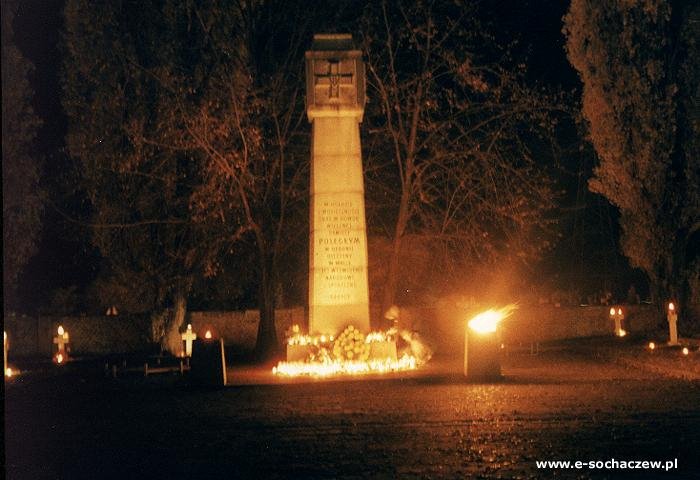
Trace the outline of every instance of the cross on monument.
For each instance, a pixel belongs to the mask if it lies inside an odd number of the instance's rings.
[[[315,80],[315,85],[329,85],[329,98],[339,98],[340,84],[349,85],[353,85],[352,77],[353,77],[352,73],[341,73],[339,70],[340,62],[336,60],[328,60],[328,70],[326,74],[317,74]]]
[[[197,337],[196,333],[192,332],[192,325],[188,323],[186,332],[180,335],[182,339],[185,343],[185,356],[190,357],[192,356],[192,343]]]

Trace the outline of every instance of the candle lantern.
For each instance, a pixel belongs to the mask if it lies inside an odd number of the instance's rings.
[[[501,377],[500,354],[500,342],[497,325],[503,317],[501,311],[489,310],[478,315],[470,320],[465,330],[464,351],[464,375],[471,379],[495,379]]]
[[[669,326],[669,340],[668,344],[674,346],[679,345],[678,341],[677,322],[678,316],[676,308],[673,302],[669,302],[668,306],[667,315],[667,319]]]

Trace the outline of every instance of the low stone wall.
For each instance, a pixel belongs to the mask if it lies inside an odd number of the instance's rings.
[[[114,317],[99,316],[83,317],[45,317],[5,316],[5,328],[10,338],[10,357],[33,356],[50,356],[54,348],[52,340],[60,323],[70,334],[73,355],[144,352],[152,348],[150,317],[121,315]],[[613,323],[609,316],[609,306],[575,307],[536,306],[520,306],[501,326],[504,341],[511,344],[538,342],[602,335],[612,335]],[[466,321],[482,309],[469,309],[446,305],[433,307],[408,307],[400,310],[399,323],[402,328],[419,332],[439,352],[461,352]],[[259,315],[257,310],[239,312],[189,312],[188,319],[199,336],[209,329],[217,336],[222,337],[226,345],[245,351],[253,350],[257,333]],[[654,305],[625,306],[624,328],[631,334],[640,333],[666,326],[665,318]],[[276,322],[278,339],[283,343],[286,331],[292,324],[299,324],[305,331],[306,321],[304,307],[277,310]],[[379,309],[372,309],[373,318],[381,318]]]
[[[70,336],[70,350],[73,355],[124,353],[144,352],[154,348],[151,339],[151,324],[150,317],[145,315],[93,316],[65,317],[32,317],[11,315],[4,318],[4,329],[8,333],[10,344],[9,357],[45,356],[50,357],[55,350],[53,342],[58,326],[62,325]],[[208,329],[224,339],[225,345],[251,351],[255,343],[259,318],[258,311],[249,310],[242,312],[190,312],[187,319],[193,326],[194,331],[201,335]],[[305,309],[299,308],[277,310],[276,322],[278,338],[282,341],[286,330],[295,323],[304,326]]]
[[[189,321],[192,325],[194,331],[201,336],[208,328],[217,336],[223,337],[226,346],[232,346],[244,351],[253,350],[256,340],[259,321],[259,310],[249,310],[241,312],[190,312]],[[304,330],[306,324],[304,307],[294,308],[277,310],[275,318],[277,337],[281,344],[284,340],[285,332],[293,325],[298,323]]]
[[[589,306],[585,307],[540,305],[533,306],[520,306],[500,327],[504,342],[511,344],[523,344],[592,336],[613,335],[614,325],[609,315],[610,306]],[[432,308],[406,308],[401,311],[400,324],[405,328],[417,331],[438,351],[454,353],[460,352],[463,347],[463,336],[467,320],[486,308],[476,309],[461,309],[456,307],[444,306]],[[665,320],[656,307],[648,305],[623,306],[626,315],[622,327],[631,334],[647,332],[666,325]]]

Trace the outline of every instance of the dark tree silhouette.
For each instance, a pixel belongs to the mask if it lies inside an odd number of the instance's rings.
[[[2,174],[3,196],[3,287],[5,294],[5,305],[11,304],[19,273],[32,255],[36,252],[41,223],[43,207],[42,195],[39,184],[40,165],[34,144],[40,122],[31,105],[33,94],[29,84],[28,77],[33,68],[31,63],[23,57],[15,45],[13,35],[13,22],[17,8],[17,3],[12,1],[2,1]]]
[[[622,231],[621,248],[633,266],[642,269],[649,279],[654,299],[659,302],[672,298],[687,304],[694,284],[696,301],[700,263],[697,246],[700,226],[700,124],[697,105],[700,88],[700,57],[698,53],[698,26],[700,11],[696,3],[653,0],[634,2],[593,2],[574,0],[565,19],[568,59],[578,71],[583,83],[582,110],[590,128],[590,139],[600,160],[589,185],[591,190],[604,196],[619,209]]]

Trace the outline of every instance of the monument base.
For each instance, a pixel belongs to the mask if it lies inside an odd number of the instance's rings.
[[[304,345],[288,344],[287,347],[286,356],[287,362],[303,362],[307,360],[312,352],[310,345]]]
[[[396,362],[398,358],[397,353],[396,342],[391,340],[380,342],[374,342],[370,343],[370,348],[369,361],[373,360],[386,361]]]
[[[352,304],[348,305],[310,305],[309,330],[310,335],[337,335],[344,330],[347,326],[351,325],[361,332],[366,333],[370,332],[369,311],[369,304]]]

